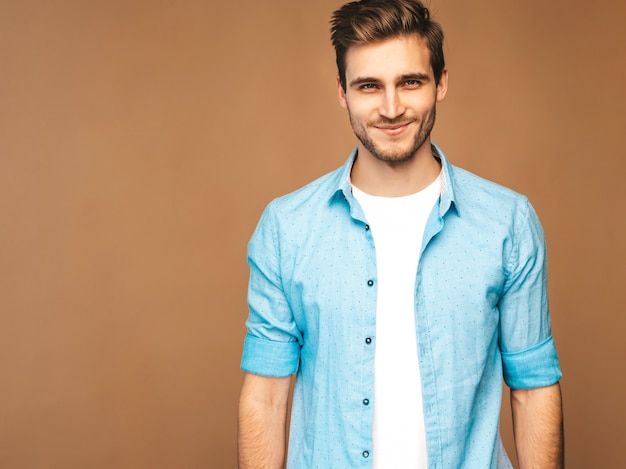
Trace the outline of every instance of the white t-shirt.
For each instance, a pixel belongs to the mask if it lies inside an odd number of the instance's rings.
[[[427,452],[416,331],[414,304],[416,274],[426,222],[440,194],[441,180],[439,176],[431,185],[416,194],[400,197],[382,197],[369,195],[353,186],[353,194],[363,209],[375,243],[378,281],[376,323],[375,376],[373,435],[373,469],[427,469]]]

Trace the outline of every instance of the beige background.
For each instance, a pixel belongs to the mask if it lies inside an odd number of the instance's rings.
[[[242,377],[238,369],[246,314],[246,243],[266,202],[342,164],[355,142],[345,116],[335,101],[334,60],[328,37],[328,18],[341,1],[256,1],[0,0],[0,467],[4,469],[87,469],[235,468],[236,401]],[[529,195],[542,219],[549,244],[553,325],[564,373],[568,468],[621,468],[626,420],[624,405],[624,283],[626,271],[624,111],[626,107],[625,4],[616,0],[600,2],[567,1],[431,0],[432,9],[446,32],[451,91],[440,109],[434,137],[454,163]],[[506,413],[503,433],[511,445]]]

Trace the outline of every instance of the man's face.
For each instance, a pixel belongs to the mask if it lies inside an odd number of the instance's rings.
[[[348,110],[352,127],[360,142],[359,154],[366,152],[378,160],[397,165],[411,160],[426,143],[430,144],[430,133],[434,124],[436,103],[444,99],[447,88],[447,70],[443,72],[440,82],[436,85],[430,61],[430,54],[425,41],[417,35],[398,37],[364,45],[353,46],[346,52],[346,90],[337,82],[340,105]]]

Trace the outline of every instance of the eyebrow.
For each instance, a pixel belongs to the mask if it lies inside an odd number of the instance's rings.
[[[359,77],[352,80],[349,84],[350,88],[351,87],[363,84],[372,83],[378,83],[380,80],[376,78],[370,77]]]
[[[400,81],[405,81],[411,79],[426,82],[430,81],[430,76],[426,73],[410,73],[412,74],[408,74],[402,75]]]
[[[425,73],[408,73],[400,76],[399,81],[413,80],[417,80],[427,82],[430,80],[430,76]],[[359,77],[349,82],[349,86],[352,87],[364,84],[373,83],[380,83],[380,79],[372,77]]]

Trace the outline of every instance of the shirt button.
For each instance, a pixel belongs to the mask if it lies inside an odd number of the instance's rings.
[[[371,344],[372,340],[370,337],[368,337],[365,339],[365,343],[367,344]]]
[[[368,458],[369,456],[369,451],[363,451],[362,455],[364,458]]]
[[[373,286],[374,282],[373,280],[368,280],[367,285],[369,286]]]
[[[367,405],[365,406],[369,405],[370,402],[369,399],[365,398],[366,399],[362,399],[364,400],[362,401],[364,405]]]

